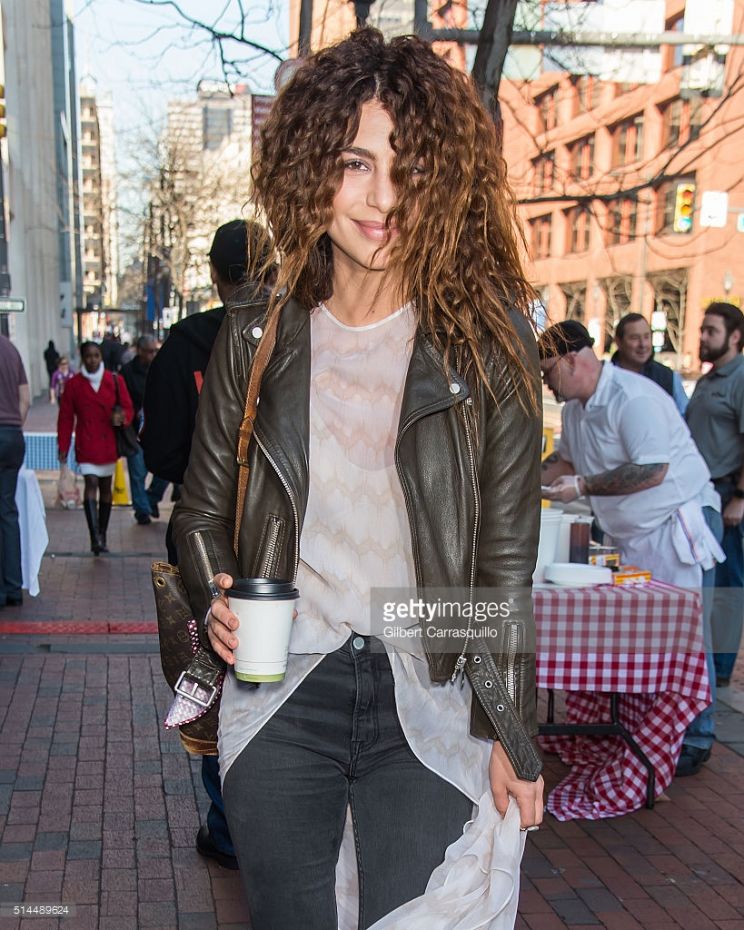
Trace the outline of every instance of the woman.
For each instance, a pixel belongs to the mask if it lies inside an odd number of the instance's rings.
[[[89,341],[81,345],[82,370],[70,380],[61,396],[58,419],[58,443],[60,464],[67,461],[73,430],[75,434],[75,455],[84,479],[84,508],[90,536],[91,550],[95,556],[108,551],[106,536],[112,505],[112,479],[117,458],[115,427],[126,425],[132,421],[133,407],[123,379],[105,370],[99,344]]]
[[[254,930],[323,930],[345,924],[358,887],[358,927],[368,928],[406,902],[427,927],[442,927],[441,883],[463,848],[493,842],[499,810],[515,864],[521,852],[518,827],[535,828],[543,818],[540,764],[531,740],[536,728],[530,587],[537,551],[541,426],[537,354],[527,315],[533,296],[520,267],[512,201],[492,124],[471,84],[416,38],[385,40],[375,30],[360,30],[345,41],[310,58],[281,93],[265,126],[254,176],[255,199],[275,239],[280,271],[267,313],[280,313],[276,346],[264,376],[249,458],[250,476],[236,559],[232,546],[237,470],[235,448],[251,361],[263,333],[268,305],[258,300],[230,308],[216,343],[201,396],[192,454],[175,520],[179,562],[196,617],[208,616],[205,642],[230,666],[239,625],[224,596],[212,599],[210,581],[224,592],[238,576],[296,578],[300,598],[285,681],[250,689],[227,671],[221,704],[219,751],[225,805]],[[510,592],[511,620],[498,623],[489,642],[467,640],[473,624],[448,616],[431,627],[410,628],[393,644],[372,592],[404,608],[424,589],[438,588],[468,606],[477,588]],[[506,890],[477,927],[512,926],[516,911],[515,874]],[[346,822],[356,854],[356,884],[338,864]],[[468,881],[498,885],[488,864],[468,870]],[[472,888],[472,908],[487,898]],[[463,837],[475,803],[479,813]]]
[[[53,404],[58,403],[64,391],[66,383],[76,374],[70,366],[68,356],[61,356],[56,370],[52,376],[51,381],[51,400]]]

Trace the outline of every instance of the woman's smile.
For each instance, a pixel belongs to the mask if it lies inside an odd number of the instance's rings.
[[[362,235],[368,239],[375,242],[385,242],[394,238],[399,233],[395,226],[388,227],[384,222],[360,220],[352,220]]]

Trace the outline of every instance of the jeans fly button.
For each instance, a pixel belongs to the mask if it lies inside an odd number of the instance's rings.
[[[363,649],[365,645],[365,640],[360,636],[356,636],[352,641],[353,648],[358,651]]]

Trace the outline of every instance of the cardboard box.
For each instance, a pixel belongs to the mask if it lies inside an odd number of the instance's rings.
[[[637,584],[650,582],[652,579],[652,575],[650,571],[642,569],[636,566],[620,566],[616,572],[613,572],[613,584]]]

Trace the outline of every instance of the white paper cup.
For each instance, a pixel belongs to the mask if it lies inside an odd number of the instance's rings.
[[[251,682],[270,682],[282,680],[285,675],[295,602],[300,595],[291,582],[268,579],[238,579],[227,593],[229,606],[239,619],[239,627],[235,633],[239,645],[233,650],[235,659],[234,672],[239,680]]]

